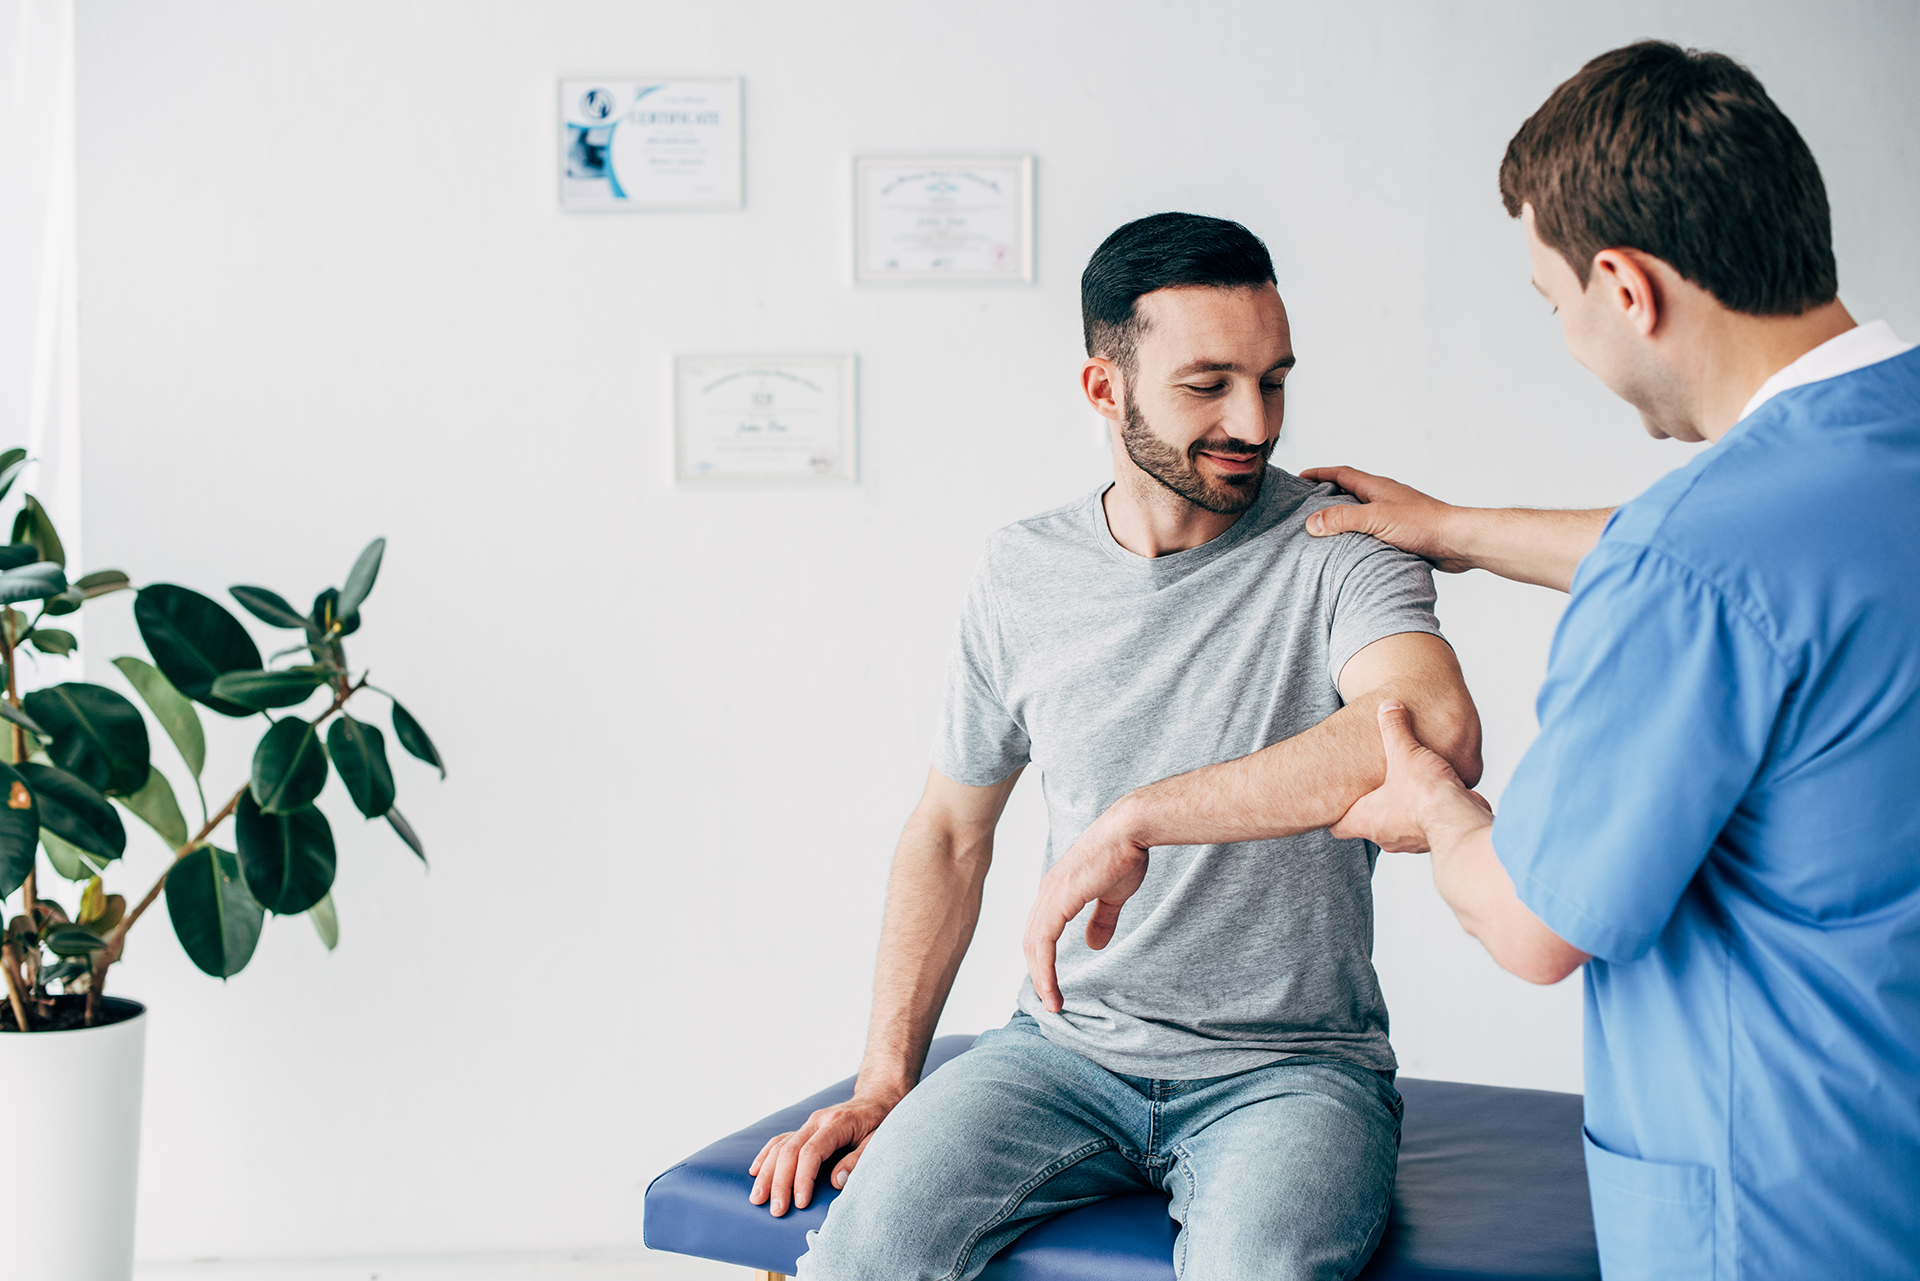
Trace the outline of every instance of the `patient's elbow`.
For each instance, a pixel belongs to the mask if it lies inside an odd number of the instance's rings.
[[[1418,726],[1417,731],[1427,745],[1449,762],[1468,788],[1476,787],[1483,774],[1482,733],[1479,717],[1470,700],[1462,699],[1462,704],[1438,710],[1430,719],[1430,724]]]

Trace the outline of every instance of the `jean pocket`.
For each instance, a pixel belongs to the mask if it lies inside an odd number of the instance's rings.
[[[1699,1281],[1714,1275],[1714,1170],[1710,1166],[1671,1164],[1631,1158],[1605,1149],[1583,1127],[1583,1141],[1593,1215],[1603,1275],[1610,1281]]]

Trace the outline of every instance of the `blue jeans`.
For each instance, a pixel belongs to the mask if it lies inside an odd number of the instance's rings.
[[[798,1266],[801,1281],[965,1281],[978,1275],[998,1250],[1052,1215],[1118,1195],[1159,1188],[1171,1196],[1170,1216],[1181,1224],[1174,1253],[1175,1274],[1187,1281],[1278,1281],[1295,1278],[1351,1279],[1371,1256],[1385,1225],[1397,1163],[1401,1099],[1385,1075],[1333,1059],[1298,1057],[1234,1075],[1200,1080],[1160,1080],[1118,1075],[1048,1041],[1024,1013],[922,1081],[882,1124]]]

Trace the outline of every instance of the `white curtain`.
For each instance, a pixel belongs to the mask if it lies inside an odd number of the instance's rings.
[[[60,531],[72,576],[84,572],[80,501],[80,444],[78,435],[73,0],[0,0],[0,449],[23,445],[34,460],[9,494],[8,520],[22,490],[31,491],[45,506]],[[20,682],[30,687],[81,674],[81,661],[36,656],[21,665]],[[74,614],[61,625],[79,633],[82,614]]]
[[[22,445],[37,462],[21,479],[47,507],[58,524],[73,573],[82,572],[80,513],[80,459],[77,406],[73,0],[0,0],[0,449]]]

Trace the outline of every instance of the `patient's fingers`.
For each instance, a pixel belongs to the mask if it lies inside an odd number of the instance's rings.
[[[846,1185],[847,1181],[873,1135],[870,1134],[863,1140],[836,1165],[831,1178],[832,1185],[837,1189],[843,1189]]]
[[[1111,939],[1117,927],[1122,903],[1101,900],[1096,903],[1094,912],[1090,915],[1086,928],[1085,935],[1088,946],[1094,950],[1102,950]]]

